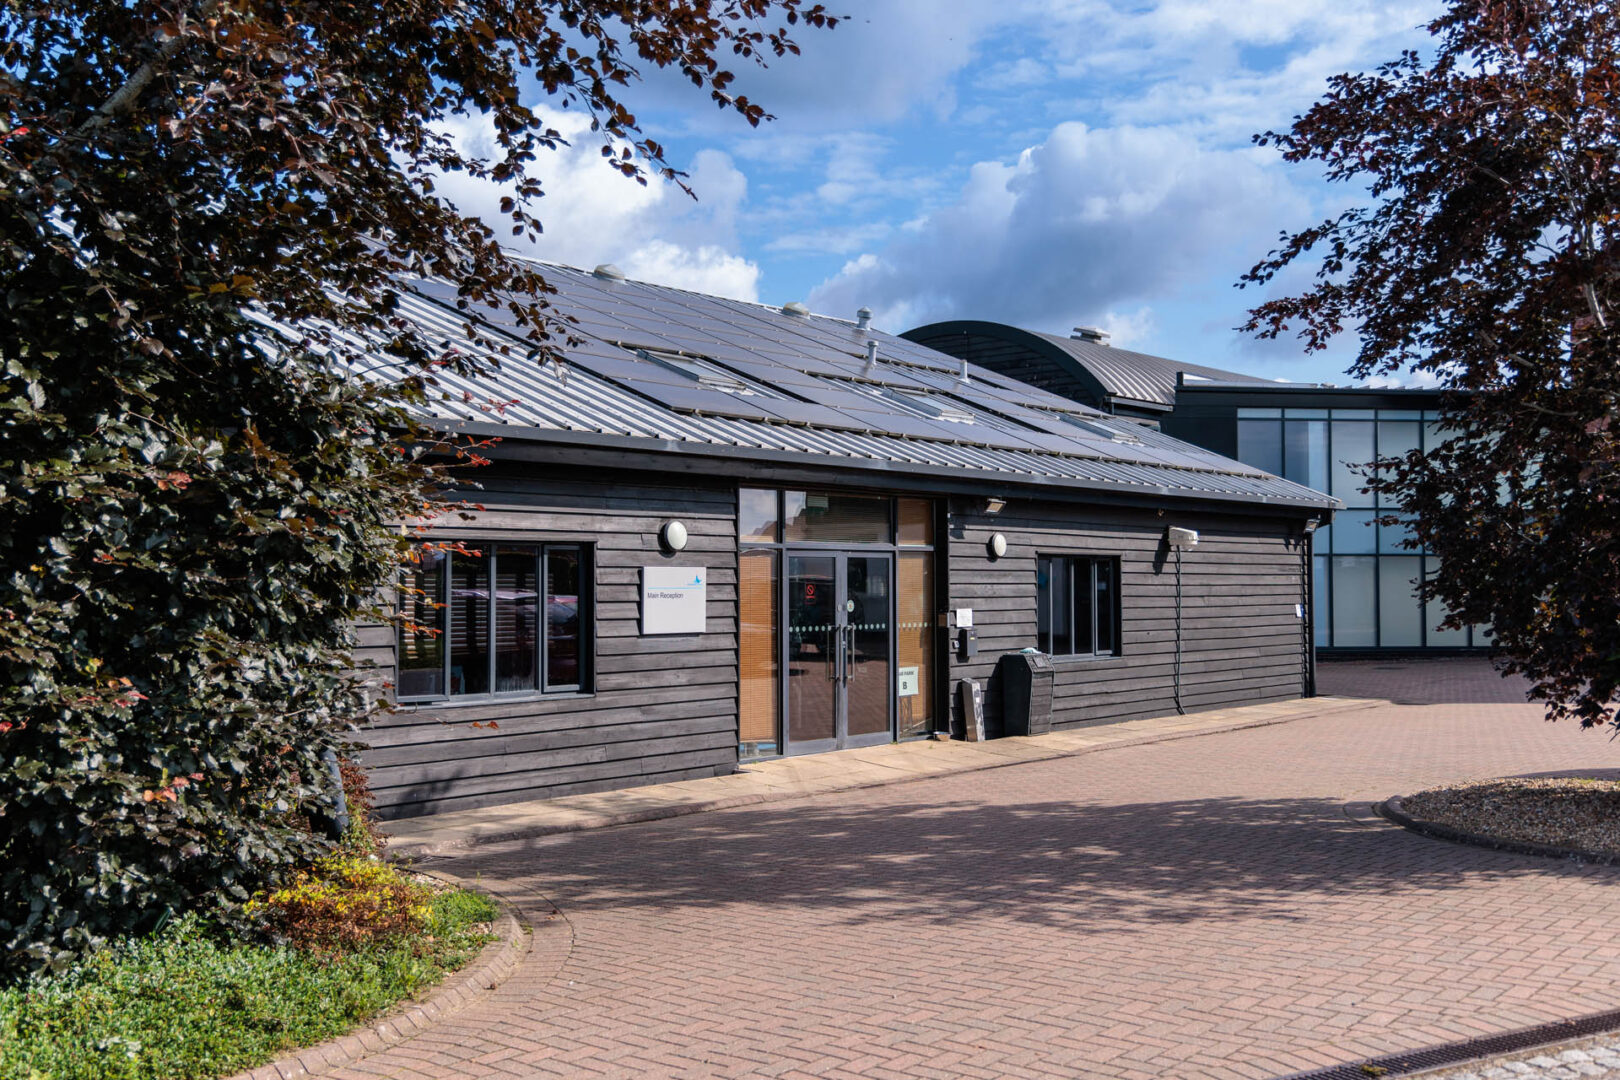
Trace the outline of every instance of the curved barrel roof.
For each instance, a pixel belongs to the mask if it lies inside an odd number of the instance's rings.
[[[962,320],[927,324],[905,332],[902,337],[957,356],[983,355],[994,369],[1016,374],[1038,386],[1078,384],[1087,400],[1111,411],[1120,403],[1166,411],[1174,405],[1178,374],[1220,382],[1266,384],[1270,380],[1111,346],[1105,343],[1035,331],[988,321]]]

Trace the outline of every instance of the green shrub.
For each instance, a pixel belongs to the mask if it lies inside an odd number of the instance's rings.
[[[169,417],[178,434],[159,433],[96,402],[95,385],[111,373],[63,358],[52,365],[51,402],[75,418],[35,410],[19,418],[0,405],[7,432],[0,466],[0,555],[9,569],[0,589],[0,860],[0,978],[60,963],[116,934],[149,931],[174,913],[204,907],[223,913],[331,848],[299,823],[301,815],[331,807],[323,751],[345,749],[347,725],[368,710],[360,684],[348,674],[353,629],[397,564],[387,522],[399,512],[398,492],[354,481],[383,449],[376,419],[361,397],[323,376],[267,360],[241,368],[232,387],[169,388],[196,411]],[[277,430],[274,450],[257,441],[252,415],[301,416]],[[100,424],[95,446],[71,445],[67,427]]]
[[[290,1049],[331,1039],[436,981],[446,971],[466,962],[487,939],[478,925],[494,917],[494,906],[485,898],[456,890],[428,896],[423,938],[396,938],[389,944],[318,954],[286,946],[224,945],[193,915],[152,937],[99,950],[57,974],[41,975],[0,993],[0,1080],[204,1080],[259,1065]]]
[[[340,857],[322,861],[313,870],[297,872],[290,884],[246,905],[249,915],[262,917],[270,930],[281,940],[310,951],[330,951],[393,940],[421,933],[429,926],[431,891],[393,866],[373,858]]]

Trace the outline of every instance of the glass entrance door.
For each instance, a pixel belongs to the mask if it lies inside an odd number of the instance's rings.
[[[892,739],[893,665],[893,618],[892,557],[846,553],[788,553],[785,649],[787,680],[786,752],[803,753],[886,742]]]
[[[841,557],[844,565],[844,668],[842,676],[844,725],[842,745],[857,746],[890,741],[892,728],[890,708],[893,697],[891,560],[889,556],[851,555]]]
[[[789,555],[788,587],[786,647],[787,697],[787,752],[809,752],[836,748],[840,689],[839,645],[841,632],[838,616],[838,557],[834,555]]]

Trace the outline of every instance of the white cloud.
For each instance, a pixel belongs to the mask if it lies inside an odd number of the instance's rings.
[[[760,271],[756,264],[713,245],[685,248],[665,240],[653,240],[636,248],[618,264],[630,278],[669,285],[698,292],[747,300],[757,300]]]
[[[544,235],[534,244],[509,236],[510,220],[498,212],[502,186],[457,175],[441,177],[438,190],[465,212],[483,217],[503,240],[542,259],[586,268],[612,261],[632,277],[751,301],[757,299],[759,267],[737,252],[736,218],[747,197],[747,180],[725,153],[707,148],[693,157],[686,183],[699,195],[695,201],[674,183],[652,177],[644,187],[610,169],[601,154],[599,137],[589,132],[589,119],[576,113],[539,111],[572,144],[542,155],[530,168],[543,182],[547,194],[531,208],[544,224]],[[492,157],[492,130],[486,121],[462,118],[446,125],[466,152]]]
[[[1092,128],[1066,122],[1010,164],[984,161],[974,166],[954,203],[926,217],[883,249],[852,260],[811,294],[815,307],[835,311],[870,305],[890,328],[950,317],[981,317],[1061,330],[1080,322],[1118,326],[1123,339],[1146,336],[1152,317],[1143,305],[1196,274],[1225,273],[1230,281],[1245,266],[1253,236],[1267,232],[1275,221],[1304,214],[1305,204],[1277,171],[1247,151],[1203,150],[1188,136],[1166,128]]]
[[[1357,385],[1375,389],[1398,389],[1409,388],[1436,389],[1442,386],[1445,380],[1439,373],[1426,370],[1404,370],[1394,375],[1372,376]]]
[[[785,253],[846,254],[882,239],[892,230],[886,223],[877,222],[845,226],[832,225],[779,235],[767,242],[763,248],[768,251]]]
[[[758,102],[781,119],[775,127],[800,132],[848,131],[896,121],[918,111],[946,117],[955,108],[957,74],[977,61],[980,44],[993,30],[1014,20],[1030,0],[858,0],[856,11],[830,32],[800,27],[791,32],[802,53],[772,60],[764,70],[742,61],[728,65],[737,77],[731,89]],[[645,71],[647,96],[674,101],[677,94],[697,107],[704,98],[674,72]],[[711,107],[692,109],[689,130],[734,135],[736,121]]]
[[[1383,61],[1421,42],[1416,29],[1441,11],[1439,0],[1166,0],[1143,7],[1120,8],[1107,3],[1048,0],[1039,16],[1045,28],[1042,37],[1049,61],[1063,79],[1093,87],[1096,113],[1114,124],[1172,123],[1199,131],[1202,137],[1244,141],[1255,131],[1285,123],[1320,94],[1329,75]]]
[[[1025,55],[1016,59],[995,64],[976,78],[975,85],[982,88],[995,90],[1016,89],[1040,85],[1051,77],[1051,73],[1043,63]]]
[[[1113,347],[1134,348],[1151,338],[1158,329],[1158,323],[1154,309],[1146,304],[1129,311],[1107,310],[1096,322],[1097,327],[1108,333]]]

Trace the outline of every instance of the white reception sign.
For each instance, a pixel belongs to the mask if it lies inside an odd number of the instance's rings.
[[[641,582],[641,631],[643,635],[700,633],[706,630],[706,569],[696,567],[643,566]]]

